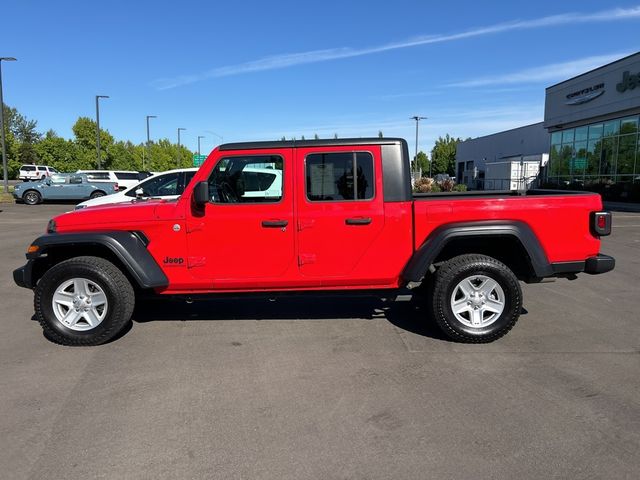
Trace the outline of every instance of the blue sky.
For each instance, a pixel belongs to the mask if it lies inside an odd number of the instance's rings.
[[[640,3],[591,1],[483,2],[365,1],[197,2],[122,1],[100,2],[22,0],[4,3],[0,10],[5,31],[0,46],[0,56],[16,56],[19,62],[2,64],[5,102],[38,121],[40,130],[54,129],[62,136],[71,137],[71,126],[79,115],[95,117],[94,94],[110,95],[101,104],[101,125],[118,138],[142,142],[146,139],[145,115],[158,115],[151,123],[152,138],[166,137],[176,141],[176,127],[186,127],[182,142],[195,151],[197,135],[206,135],[201,148],[208,151],[221,140],[207,130],[224,137],[224,141],[265,140],[294,137],[371,136],[382,130],[385,135],[406,137],[413,149],[415,125],[409,118],[416,114],[430,117],[421,124],[419,148],[429,151],[438,135],[478,136],[543,120],[544,87],[639,50]]]

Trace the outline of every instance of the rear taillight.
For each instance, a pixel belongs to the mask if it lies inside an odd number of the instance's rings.
[[[610,212],[601,211],[599,212],[592,212],[591,215],[590,226],[592,234],[596,236],[606,236],[611,233],[612,221],[612,216]]]
[[[115,191],[118,191],[119,190],[119,186],[118,183],[115,183],[114,188]]]

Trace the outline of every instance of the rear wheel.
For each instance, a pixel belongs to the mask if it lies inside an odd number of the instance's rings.
[[[469,254],[456,257],[446,262],[437,272],[434,282],[432,305],[435,320],[446,335],[455,340],[470,343],[484,343],[493,341],[505,335],[517,322],[522,308],[522,293],[518,280],[508,267],[494,258],[482,255]]]
[[[52,341],[64,345],[87,346],[105,343],[116,336],[130,320],[134,308],[135,298],[132,286],[124,274],[111,262],[98,257],[85,256],[69,259],[56,265],[46,272],[37,285],[34,298],[36,316],[44,331],[46,337]]]
[[[23,200],[26,204],[31,205],[35,205],[41,202],[42,200],[40,193],[34,190],[27,190],[23,195]]]
[[[94,191],[90,196],[91,199],[99,198],[100,197],[105,196],[105,192],[99,191]]]

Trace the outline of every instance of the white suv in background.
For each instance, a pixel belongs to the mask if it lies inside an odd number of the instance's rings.
[[[43,180],[48,177],[55,173],[59,173],[55,168],[47,166],[35,165],[22,165],[20,169],[18,178],[23,181],[34,180]]]
[[[178,198],[182,193],[193,177],[198,169],[196,168],[186,168],[167,171],[150,176],[141,182],[125,190],[109,195],[85,201],[77,205],[74,209],[79,209],[101,205],[119,203],[140,199],[151,198],[160,198],[168,200],[172,200]]]
[[[128,189],[133,186],[138,184],[142,180],[150,175],[148,172],[128,171],[93,170],[78,170],[76,173],[86,174],[89,180],[93,182],[112,182],[117,184],[120,191]]]

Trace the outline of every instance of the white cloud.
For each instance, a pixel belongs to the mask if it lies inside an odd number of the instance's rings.
[[[519,30],[526,30],[580,23],[586,23],[620,21],[640,18],[640,6],[628,8],[619,8],[592,13],[570,13],[550,16],[527,20],[519,20],[472,29],[456,33],[420,36],[398,42],[358,49],[348,47],[318,50],[296,53],[275,55],[248,62],[216,68],[200,73],[169,78],[162,78],[156,80],[151,84],[160,90],[173,88],[208,79],[255,72],[285,68],[293,66],[327,61],[361,56],[423,45],[440,43],[487,35]]]
[[[505,74],[477,78],[470,80],[453,83],[446,86],[453,87],[473,87],[512,84],[527,84],[557,81],[567,79],[616,60],[630,54],[628,53],[618,53],[606,55],[592,56],[584,58],[560,63],[556,63],[539,66]]]

